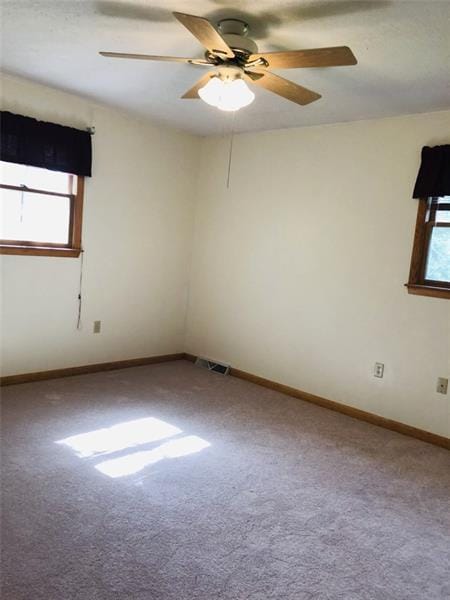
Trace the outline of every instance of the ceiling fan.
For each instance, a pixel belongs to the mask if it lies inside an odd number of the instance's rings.
[[[246,83],[254,84],[300,105],[306,105],[319,99],[321,95],[275,74],[270,71],[276,69],[354,65],[357,61],[350,48],[346,46],[275,52],[259,53],[256,43],[247,36],[249,28],[247,23],[237,19],[222,19],[215,28],[207,19],[174,11],[173,16],[191,32],[206,49],[204,58],[190,58],[109,52],[100,52],[101,56],[158,61],[178,62],[212,68],[198,80],[196,84],[183,95],[183,99],[200,99],[222,110],[233,111],[248,105],[254,100],[255,96]]]

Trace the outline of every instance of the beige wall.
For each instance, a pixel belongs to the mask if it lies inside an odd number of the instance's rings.
[[[188,267],[192,228],[193,174],[197,169],[198,138],[138,121],[118,112],[61,92],[7,76],[2,82],[2,109],[81,128],[95,125],[93,177],[87,180],[83,231],[84,261],[84,283],[82,329],[76,330],[78,285],[80,270],[80,259],[13,256],[2,256],[2,321],[3,371],[5,375],[183,351]],[[102,334],[92,334],[93,320],[102,320]]]
[[[15,78],[4,77],[1,108],[77,127],[95,126],[93,178],[87,181],[83,237],[85,251],[82,330],[76,329],[80,259],[2,256],[2,317],[3,375],[183,351],[219,359],[243,370],[442,435],[449,435],[450,397],[435,393],[436,377],[450,375],[450,301],[408,295],[403,286],[408,274],[416,208],[411,192],[422,146],[450,142],[450,112],[235,136],[230,189],[226,187],[229,138],[200,139],[137,120],[119,112],[58,91]],[[380,380],[372,376],[374,361],[385,362],[385,377]],[[102,334],[92,334],[93,320],[102,320]],[[186,330],[186,299],[190,288]],[[192,243],[193,215],[196,229]]]
[[[410,198],[420,158],[421,146],[450,142],[450,112],[235,136],[230,189],[225,188],[229,141],[221,137],[203,140],[199,181],[186,346],[187,351],[231,363],[234,367],[349,405],[443,435],[449,435],[450,397],[435,393],[437,376],[450,377],[450,301],[408,295],[403,285],[407,281],[417,203]],[[375,361],[385,362],[385,378],[376,380],[372,374]]]

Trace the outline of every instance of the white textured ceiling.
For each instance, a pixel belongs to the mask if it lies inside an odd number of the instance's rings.
[[[315,69],[283,70],[278,73],[322,94],[322,99],[306,107],[299,106],[261,89],[255,89],[256,97],[254,103],[236,114],[234,128],[239,131],[275,129],[431,111],[450,108],[450,1],[367,0],[359,1],[335,0],[292,1],[246,0],[186,0],[152,2],[141,0],[1,0],[2,18],[2,70],[46,84],[80,94],[150,119],[201,135],[221,133],[229,129],[231,116],[196,100],[181,100],[180,96],[203,74],[202,68],[188,65],[102,58],[98,54],[98,50],[188,56],[202,56],[202,46],[170,15],[173,10],[204,16],[215,22],[226,15],[244,18],[251,25],[251,36],[257,41],[260,51],[308,48],[342,45],[350,46],[358,60],[357,66]]]

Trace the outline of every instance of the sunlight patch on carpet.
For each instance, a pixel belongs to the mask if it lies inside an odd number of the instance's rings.
[[[120,477],[136,473],[148,466],[167,458],[177,458],[198,452],[211,445],[205,440],[196,436],[188,436],[165,442],[153,450],[136,452],[114,459],[107,460],[100,463],[95,466],[96,469],[112,478]]]
[[[55,443],[67,445],[81,458],[87,458],[100,455],[108,454],[139,445],[152,442],[171,437],[182,432],[180,429],[161,420],[151,417],[124,422],[113,426],[69,437]]]
[[[130,421],[68,437],[54,442],[71,448],[79,458],[94,458],[121,452],[120,455],[101,462],[94,465],[97,470],[110,477],[115,478],[136,473],[148,466],[165,459],[181,457],[196,453],[210,446],[209,442],[197,436],[192,435],[177,437],[148,450],[133,451],[136,447],[174,437],[182,433],[181,429],[157,418],[149,417]],[[123,454],[123,450],[131,450],[127,454]]]

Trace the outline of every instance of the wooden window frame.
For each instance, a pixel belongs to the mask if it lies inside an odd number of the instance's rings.
[[[58,257],[78,257],[82,251],[81,243],[84,189],[84,176],[70,175],[69,182],[69,193],[52,192],[44,190],[18,186],[0,184],[0,189],[22,190],[31,193],[48,195],[69,198],[70,204],[69,239],[67,244],[43,243],[27,241],[7,240],[0,240],[0,254],[7,255],[14,255]],[[74,184],[76,180],[76,192],[73,194]]]
[[[450,299],[450,282],[445,282],[425,279],[425,273],[431,235],[434,227],[450,227],[450,223],[437,223],[436,218],[437,204],[433,202],[433,198],[423,198],[419,200],[410,270],[408,283],[405,284],[409,293],[411,294]],[[440,204],[441,210],[450,210],[450,204]]]

